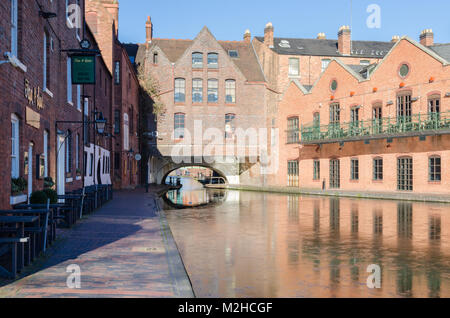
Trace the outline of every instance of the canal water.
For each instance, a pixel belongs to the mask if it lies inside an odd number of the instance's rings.
[[[219,190],[206,190],[194,180],[183,179],[183,190],[167,193],[166,214],[197,297],[375,297],[450,297],[450,205],[371,200],[303,196]],[[380,266],[381,289],[368,289],[367,281],[371,273],[367,272],[369,265]]]

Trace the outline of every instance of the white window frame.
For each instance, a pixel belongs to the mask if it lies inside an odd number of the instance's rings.
[[[19,178],[20,174],[20,155],[19,148],[20,142],[19,127],[20,121],[19,123],[19,118],[14,114],[12,114],[11,117],[11,178]]]
[[[81,169],[80,168],[79,161],[79,149],[80,151],[79,147],[80,143],[79,144],[80,135],[78,134],[76,134],[76,138],[75,143],[76,143],[75,150],[76,148],[75,159],[75,165],[77,170]]]
[[[81,106],[81,85],[77,85],[77,110],[81,112],[82,111]]]
[[[300,59],[298,58],[289,58],[289,68],[288,73],[289,71],[289,76],[298,77],[300,76]],[[296,62],[296,65],[291,64],[291,62]],[[295,67],[297,69],[294,69],[294,65]]]
[[[44,177],[48,177],[48,136],[49,134],[47,130],[44,130],[43,141],[43,148],[44,166]]]
[[[67,101],[69,104],[73,104],[73,100],[72,83],[72,76],[71,71],[72,73],[71,66],[71,59],[69,56],[67,59]]]
[[[129,117],[127,113],[124,113],[124,118],[123,125],[124,129],[123,132],[124,142],[123,146],[124,150],[129,150]]]
[[[331,61],[330,59],[322,59],[321,62],[322,73],[326,70]]]
[[[43,90],[45,91],[48,89],[47,84],[47,53],[48,55],[47,48],[47,36],[46,32],[44,32],[43,53]]]
[[[11,0],[11,55],[16,57],[17,59],[18,55],[18,0]]]

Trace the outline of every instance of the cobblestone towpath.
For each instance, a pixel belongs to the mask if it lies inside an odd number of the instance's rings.
[[[157,189],[152,189],[149,194],[142,190],[128,191],[115,193],[114,200],[83,220],[72,229],[62,231],[59,239],[47,253],[23,272],[21,277],[14,282],[0,280],[0,298],[6,297],[33,298],[48,297],[52,298],[105,297],[175,298],[194,297],[191,285],[163,211],[159,211],[158,204]],[[76,282],[70,271],[78,266],[81,272],[79,289],[73,288]]]

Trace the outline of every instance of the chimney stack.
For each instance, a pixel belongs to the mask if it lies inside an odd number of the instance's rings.
[[[268,22],[266,26],[264,32],[264,42],[267,47],[272,48],[274,47],[274,28],[271,22]]]
[[[391,40],[391,43],[396,43],[400,41],[400,36],[396,35],[394,35]]]
[[[420,36],[420,43],[425,46],[433,46],[434,44],[434,34],[432,30],[433,29],[427,29],[423,30]]]
[[[243,36],[244,42],[249,43],[251,42],[251,34],[250,30],[247,29],[244,34],[244,38]]]
[[[351,53],[351,30],[349,26],[343,26],[339,29],[338,36],[338,50],[340,54],[346,55],[350,55]]]
[[[326,37],[325,33],[320,33],[317,35],[317,39],[321,40],[325,40],[326,38]]]
[[[151,17],[149,15],[146,22],[146,41],[147,45],[151,43],[152,42],[153,34],[153,26],[151,21]]]
[[[116,37],[118,36],[119,18],[119,4],[117,3],[103,3],[106,9],[110,14],[112,16],[115,30]]]

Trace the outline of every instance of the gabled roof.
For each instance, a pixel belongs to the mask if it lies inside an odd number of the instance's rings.
[[[446,43],[448,44],[437,44],[433,46],[429,47],[430,49],[443,58],[449,62],[450,62],[450,43]]]
[[[280,55],[295,55],[318,56],[340,57],[344,57],[345,55],[340,54],[338,50],[338,40],[290,38],[274,38],[274,48],[271,49]],[[394,44],[390,42],[366,41],[352,41],[352,52],[351,56],[362,58],[382,58],[387,54]],[[259,42],[264,42],[264,37],[255,37]]]
[[[230,58],[239,70],[249,82],[265,82],[266,80],[256,54],[251,43],[247,43],[243,41],[217,41],[227,54],[231,50],[237,51],[239,57],[235,58]],[[150,47],[156,47],[160,48],[171,63],[176,63],[191,46],[195,42],[193,40],[167,39],[153,39]],[[136,56],[135,60],[137,65],[145,58],[146,44],[128,44],[125,46],[130,56]]]

